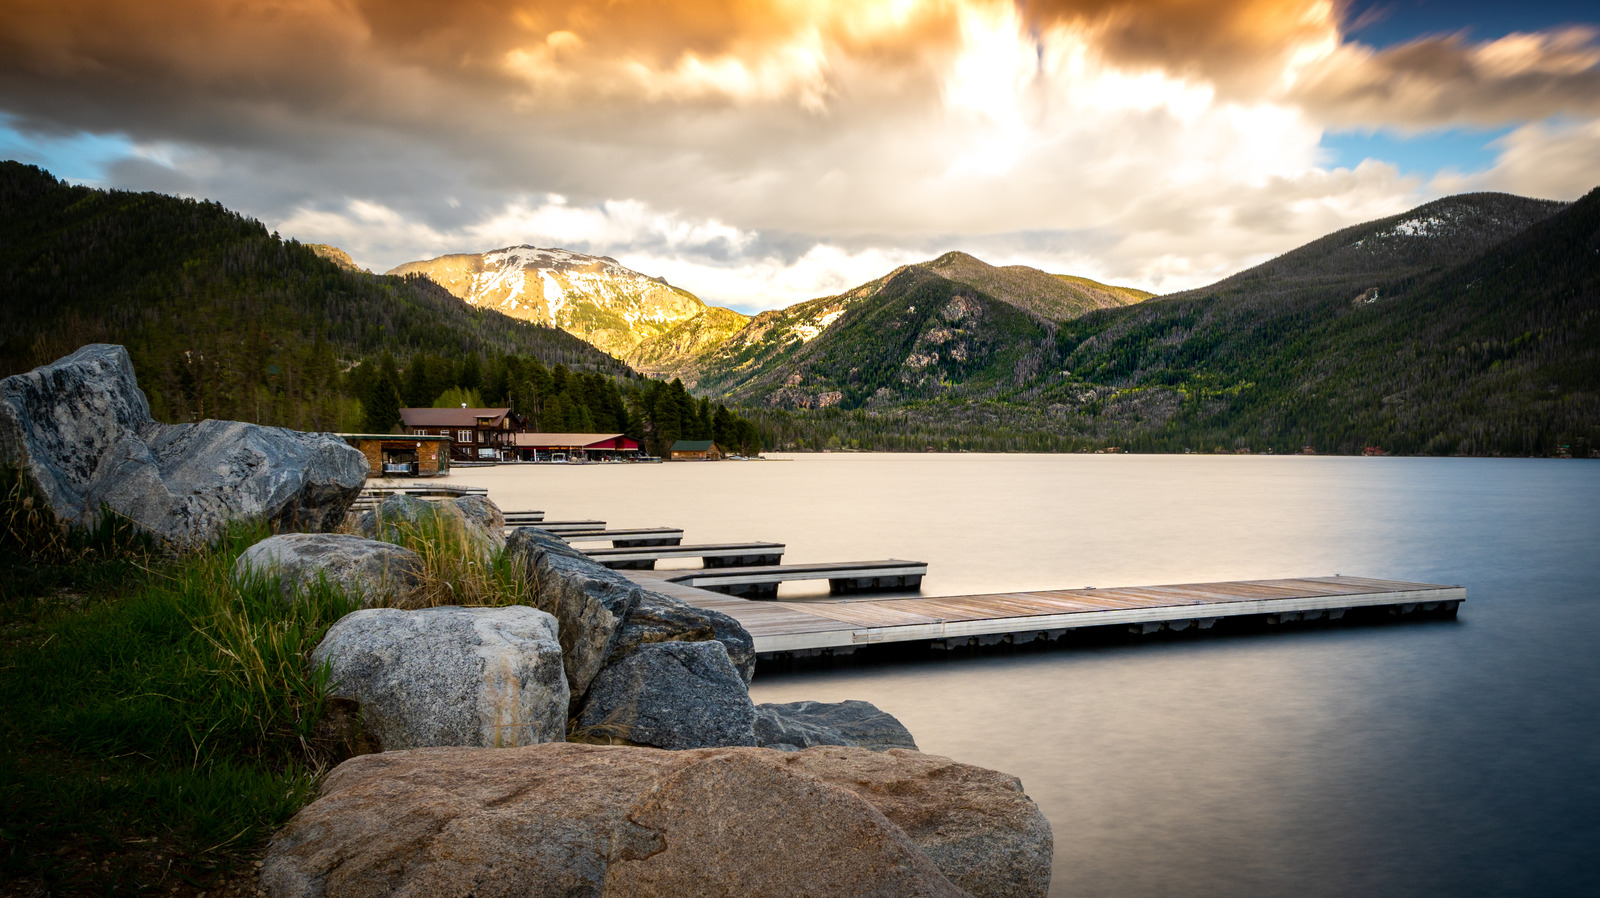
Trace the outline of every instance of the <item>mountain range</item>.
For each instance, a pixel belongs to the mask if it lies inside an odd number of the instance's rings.
[[[452,385],[467,391],[478,379],[499,396],[516,395],[523,358],[626,379],[636,373],[597,342],[642,371],[680,379],[696,393],[741,408],[759,421],[768,447],[801,448],[1208,451],[1284,451],[1509,454],[1588,454],[1600,447],[1600,190],[1569,204],[1488,193],[1455,196],[1334,233],[1207,287],[1164,297],[1019,266],[995,267],[958,251],[899,269],[850,290],[752,316],[704,304],[692,294],[601,257],[530,247],[448,256],[373,276],[333,247],[300,245],[214,203],[71,186],[32,166],[0,162],[0,375],[27,369],[93,340],[128,344],[157,416],[169,421],[215,416],[322,429],[362,418],[355,376],[391,353],[410,374],[416,360],[454,372]]]
[[[1064,321],[1092,310],[1124,306],[1150,297],[1150,292],[1101,284],[1087,278],[1051,274],[1024,266],[993,267],[965,253],[950,253],[930,262],[904,267],[838,296],[820,298],[752,317],[727,308],[708,307],[694,294],[620,265],[615,259],[523,245],[478,253],[462,253],[405,263],[388,271],[391,276],[424,275],[471,306],[566,330],[647,374],[723,386],[738,380],[734,371],[749,371],[751,357],[789,367],[791,343],[804,344],[827,329],[845,310],[876,299],[884,286],[929,276],[948,283],[954,293],[966,292],[1008,305],[1037,322]],[[353,268],[348,256],[336,248],[315,245],[319,254]],[[795,396],[795,405],[809,406],[820,400]]]
[[[622,378],[634,374],[624,364],[560,329],[540,326],[465,305],[428,279],[377,276],[358,270],[343,252],[285,241],[258,223],[215,204],[150,193],[107,191],[68,184],[35,167],[0,160],[0,377],[55,360],[88,342],[114,342],[127,346],[156,418],[170,422],[217,416],[308,429],[356,429],[363,415],[345,377],[359,361],[389,353],[403,361],[421,356],[465,359],[514,356]]]
[[[749,319],[729,309],[709,310],[701,300],[689,292],[620,265],[615,259],[582,254],[562,249],[521,245],[480,253],[461,253],[402,264],[386,273],[392,276],[424,275],[472,307],[492,309],[510,317],[560,328],[621,359],[628,359],[637,346],[692,320],[702,320],[696,331],[706,333],[732,332]]]

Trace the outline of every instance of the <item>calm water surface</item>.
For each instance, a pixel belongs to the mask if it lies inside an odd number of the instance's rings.
[[[751,690],[757,701],[868,699],[905,722],[923,750],[1017,774],[1054,825],[1053,896],[1600,895],[1600,461],[1534,460],[858,454],[802,456],[762,463],[497,468],[456,471],[453,482],[484,484],[505,508],[543,508],[551,519],[600,517],[617,526],[681,525],[689,542],[766,539],[788,543],[787,561],[913,558],[931,562],[925,595],[1344,573],[1466,585],[1470,594],[1458,621],[1233,636],[758,676]]]

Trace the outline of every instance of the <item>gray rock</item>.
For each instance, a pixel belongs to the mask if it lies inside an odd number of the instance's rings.
[[[316,800],[299,812],[273,839],[263,859],[259,886],[272,898],[352,898],[460,896],[542,898],[589,896],[829,896],[833,898],[960,896],[957,883],[981,896],[1042,896],[1049,881],[1050,831],[1012,777],[932,756],[833,748],[786,754],[749,747],[670,752],[638,747],[552,744],[497,751],[446,747],[366,755],[346,761],[327,776]],[[982,856],[951,847],[994,850]]]
[[[754,730],[755,712],[745,685],[719,641],[665,642],[642,645],[619,661],[604,668],[593,682],[576,722],[579,729],[596,738],[670,749],[757,745]]]
[[[637,603],[629,612],[615,639],[606,663],[613,664],[643,645],[672,641],[692,642],[716,640],[723,644],[733,665],[747,686],[753,676],[756,658],[752,638],[736,620],[721,612],[700,608],[656,592],[644,590]]]
[[[127,519],[172,549],[193,548],[216,541],[235,520],[260,519],[276,530],[322,531],[337,527],[366,479],[367,460],[337,436],[210,419],[196,424],[168,425],[153,421],[125,348],[93,343],[56,362],[0,381],[0,464],[16,466],[49,503],[62,525],[92,526],[105,508]]]
[[[426,746],[503,747],[564,740],[569,699],[554,617],[529,607],[469,608],[451,606],[418,610],[372,609],[354,612],[336,623],[313,653],[313,664],[331,664],[330,697],[358,701],[363,726],[385,751]]]
[[[792,753],[773,753],[778,765],[791,772],[804,773],[857,794],[901,829],[953,883],[977,898],[1043,898],[1049,891],[1053,854],[1053,836],[1049,822],[1025,792],[1019,778],[1001,772],[954,762],[948,758],[901,749],[876,752],[855,748],[825,746]]]
[[[547,531],[534,527],[524,526],[516,529],[507,535],[507,553],[514,561],[522,566],[525,575],[531,584],[537,577],[535,566],[540,556],[546,552],[552,552],[574,558],[586,557],[564,540]]]
[[[411,550],[388,543],[346,534],[281,534],[269,537],[248,548],[236,561],[233,574],[238,578],[254,575],[280,578],[286,596],[306,590],[321,578],[343,590],[347,596],[362,606],[415,607],[417,590],[423,585],[424,565],[422,557]]]
[[[464,518],[480,530],[504,542],[505,519],[502,510],[484,495],[468,495],[455,498],[451,503]]]
[[[910,732],[894,717],[865,701],[850,700],[837,703],[812,702],[772,703],[756,706],[755,731],[758,745],[786,750],[784,745],[802,749],[820,745],[860,747],[880,751],[896,748],[916,750],[917,746]]]
[[[360,514],[356,526],[361,535],[373,539],[399,539],[398,531],[413,531],[430,540],[437,538],[440,527],[449,532],[459,532],[474,553],[488,559],[505,547],[504,520],[502,512],[492,501],[482,496],[470,496],[435,502],[404,494],[386,496],[377,507]]]
[[[563,660],[575,710],[610,655],[619,629],[641,597],[642,589],[622,575],[593,562],[544,532],[522,527],[508,539],[507,552],[528,581],[536,606],[550,612],[559,620]]]

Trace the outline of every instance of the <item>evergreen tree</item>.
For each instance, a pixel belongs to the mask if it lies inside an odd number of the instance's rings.
[[[436,393],[432,393],[432,383],[427,369],[428,365],[426,356],[419,355],[414,357],[406,368],[404,384],[401,390],[401,396],[406,407],[419,408],[431,407]]]
[[[382,434],[393,432],[400,422],[399,374],[393,356],[385,350],[363,401],[363,428],[365,432]]]
[[[475,351],[470,351],[463,360],[456,382],[465,391],[481,390],[483,380],[482,363],[479,354]]]

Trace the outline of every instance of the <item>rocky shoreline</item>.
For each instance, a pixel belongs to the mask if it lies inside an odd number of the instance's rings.
[[[348,758],[327,775],[317,796],[271,840],[259,884],[273,898],[331,895],[630,895],[663,894],[1039,896],[1048,890],[1052,845],[1049,825],[1014,777],[918,752],[910,732],[868,702],[753,704],[747,690],[756,668],[752,639],[734,619],[643,588],[534,527],[504,532],[503,515],[483,498],[436,504],[396,496],[358,520],[346,515],[367,474],[365,458],[334,437],[231,422],[167,425],[153,422],[122,347],[91,345],[58,362],[0,382],[0,458],[47,500],[62,526],[89,526],[108,512],[128,521],[171,552],[213,543],[233,520],[256,519],[277,530],[238,557],[234,577],[276,579],[287,603],[332,586],[362,607],[335,622],[305,663],[327,673],[326,697],[340,709]],[[468,565],[508,565],[524,603],[494,606],[439,605],[419,554],[394,535],[408,528],[412,534],[448,534]]]

